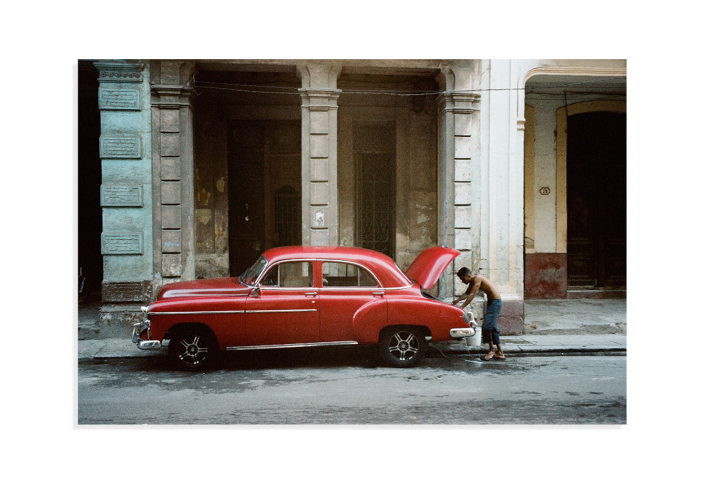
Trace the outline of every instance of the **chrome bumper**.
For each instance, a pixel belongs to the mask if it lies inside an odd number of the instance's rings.
[[[150,322],[148,319],[133,325],[132,342],[135,343],[140,350],[151,350],[160,349],[162,345],[159,340],[151,340],[149,332],[150,330]],[[145,331],[147,331],[147,340],[141,340],[140,336]]]
[[[460,339],[474,336],[476,333],[476,329],[472,327],[465,328],[455,328],[450,330],[450,336],[455,339]]]
[[[479,332],[481,333],[481,328],[476,322],[472,313],[473,312],[468,312],[469,323],[469,327],[462,328],[458,328],[450,329],[450,336],[455,339],[459,339],[473,337]]]

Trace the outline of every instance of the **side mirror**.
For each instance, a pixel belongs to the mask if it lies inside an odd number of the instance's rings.
[[[251,295],[253,298],[258,297],[260,294],[260,286],[258,285],[256,285]]]

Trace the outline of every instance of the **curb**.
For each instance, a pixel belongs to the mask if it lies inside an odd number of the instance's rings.
[[[627,349],[621,346],[613,346],[595,345],[591,347],[575,346],[571,347],[567,346],[556,348],[552,346],[516,346],[512,349],[505,343],[505,353],[511,357],[544,356],[573,356],[626,355]],[[78,349],[78,361],[85,361],[156,357],[166,356],[166,349],[147,351],[138,350],[133,344],[119,346],[105,343],[98,340],[84,340],[79,343],[86,343]],[[425,357],[470,357],[481,356],[488,351],[488,347],[457,348],[453,347],[439,348],[432,345],[426,352]]]

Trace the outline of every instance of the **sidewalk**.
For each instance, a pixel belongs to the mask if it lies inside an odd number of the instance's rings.
[[[525,303],[525,324],[524,329],[527,334],[514,336],[501,336],[502,347],[506,355],[580,355],[609,353],[624,354],[626,350],[626,300],[530,300]],[[94,339],[84,339],[83,326],[87,332],[92,328],[93,307],[80,305],[80,331],[78,345],[78,360],[160,356],[166,355],[166,348],[154,351],[140,351],[131,341],[131,331],[127,332],[126,338]],[[427,351],[428,356],[453,355],[475,355],[487,351],[487,345],[469,347],[465,340],[435,343]]]

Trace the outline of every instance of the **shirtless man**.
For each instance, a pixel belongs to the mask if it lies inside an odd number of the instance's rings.
[[[462,310],[471,302],[478,291],[482,291],[487,296],[487,309],[482,326],[483,331],[489,339],[489,351],[481,360],[489,361],[493,359],[502,360],[506,360],[501,348],[499,333],[497,327],[497,318],[502,306],[501,296],[495,285],[485,277],[480,275],[472,276],[470,269],[463,267],[456,273],[461,281],[468,286],[466,291],[453,302],[454,305],[463,300],[467,300],[461,306]]]

